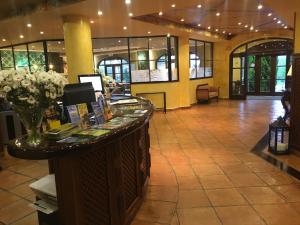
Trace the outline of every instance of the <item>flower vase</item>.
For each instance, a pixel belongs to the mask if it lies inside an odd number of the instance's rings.
[[[42,142],[41,127],[43,116],[43,114],[44,110],[39,108],[29,109],[22,107],[14,107],[15,111],[19,114],[20,119],[25,128],[27,133],[26,142],[29,146],[35,147],[39,145]]]

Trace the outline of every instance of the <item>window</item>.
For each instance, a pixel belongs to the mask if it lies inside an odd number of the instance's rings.
[[[35,42],[37,43],[32,43],[28,44],[29,63],[29,68],[31,72],[37,72],[46,71],[46,63],[45,58],[44,47],[43,42]]]
[[[177,60],[178,48],[177,37],[156,36],[154,37],[119,38],[109,38],[93,39],[93,46],[95,70],[99,73],[113,77],[117,82],[130,83],[166,82],[174,81],[178,81],[178,64]]]
[[[67,62],[65,52],[65,48],[64,41],[48,41],[46,42],[47,46],[47,50],[48,66],[50,70],[53,70],[59,73],[67,74]]]
[[[199,79],[203,78],[212,77],[213,75],[213,43],[201,41],[194,40],[190,40],[189,44],[190,48],[189,52],[190,56],[190,79]]]

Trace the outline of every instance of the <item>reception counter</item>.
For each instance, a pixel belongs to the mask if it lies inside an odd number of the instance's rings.
[[[119,116],[132,113],[136,110],[148,110],[145,114],[137,118],[132,122],[119,128],[113,130],[109,133],[89,142],[73,144],[58,144],[57,142],[45,140],[39,147],[35,148],[30,147],[25,144],[24,138],[20,138],[15,140],[9,144],[8,149],[9,154],[15,157],[25,159],[36,160],[45,159],[49,160],[49,172],[55,174],[58,211],[58,222],[54,225],[129,225],[140,206],[144,195],[150,173],[150,155],[149,150],[150,146],[148,130],[149,124],[149,120],[153,112],[153,106],[149,101],[142,99],[138,99],[138,103],[134,104],[113,105],[112,110],[114,115]]]

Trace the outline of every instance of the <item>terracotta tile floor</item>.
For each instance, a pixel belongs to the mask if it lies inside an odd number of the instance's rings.
[[[223,101],[206,105],[198,105],[188,109],[171,111],[166,114],[156,112],[150,124],[152,166],[150,184],[146,198],[132,225],[267,225],[300,225],[300,186],[298,181],[274,167],[249,151],[267,131],[269,122],[283,113],[280,101],[255,100],[247,101]],[[33,194],[27,185],[47,173],[47,164],[43,161],[35,162],[15,159],[5,155],[0,160],[5,169],[0,172],[0,220],[10,225],[37,225],[36,213],[27,206],[33,199]]]

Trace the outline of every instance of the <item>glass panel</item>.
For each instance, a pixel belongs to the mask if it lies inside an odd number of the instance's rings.
[[[212,61],[206,61],[205,64],[205,77],[211,77],[212,75]]]
[[[248,92],[255,92],[255,68],[249,68],[248,71]]]
[[[275,92],[283,92],[285,89],[285,85],[286,81],[284,80],[276,80],[275,87]]]
[[[251,67],[255,67],[255,64],[256,56],[252,55],[249,55],[248,58],[248,66]]]
[[[29,57],[30,67],[30,71],[33,72],[37,72],[46,71],[45,53],[44,50],[43,42],[36,42],[38,43],[34,43],[28,44]]]
[[[157,60],[162,56],[168,55],[167,54],[167,38],[165,37],[154,37],[156,38],[151,38],[151,42],[149,39],[149,54],[150,60]]]
[[[178,64],[177,66],[178,60],[177,62],[178,54],[178,41],[177,37],[172,37],[170,38],[171,44],[171,50],[170,48],[171,56],[171,61],[172,77],[172,81],[177,81],[178,79]]]
[[[28,54],[27,50],[27,46],[25,45],[21,45],[19,46],[15,46],[14,49],[14,53],[15,63],[16,69],[29,69]]]
[[[47,50],[49,70],[53,70],[59,73],[67,74],[67,62],[66,58],[64,41],[47,41]]]
[[[242,70],[240,69],[233,69],[233,76],[232,80],[235,81],[240,81],[241,80],[241,76]]]
[[[210,43],[206,42],[205,45],[205,60],[207,61],[211,61],[213,60],[212,55],[213,55],[212,52],[213,51],[212,47],[212,43]]]
[[[5,48],[0,50],[1,54],[1,59],[2,69],[9,69],[14,68],[14,66],[13,53],[12,48]]]
[[[286,71],[286,67],[285,66],[283,67],[276,67],[276,79],[285,79],[286,77],[287,72]]]
[[[107,75],[112,74],[113,74],[113,67],[110,66],[106,66],[106,71]]]
[[[189,47],[190,59],[196,59],[197,54],[196,51],[196,41],[194,40],[189,40]]]
[[[286,66],[287,58],[287,56],[285,55],[281,55],[283,56],[277,56],[277,66]]]
[[[260,91],[263,92],[270,92],[271,88],[270,86],[271,72],[271,61],[272,57],[270,56],[263,56],[265,57],[261,57],[261,68],[260,85]]]
[[[246,52],[246,45],[244,45],[240,47],[233,52],[235,53],[242,53]]]
[[[205,47],[204,46],[204,42],[198,41],[197,42],[197,54],[196,52],[197,56],[197,60],[198,58],[198,57],[203,61],[205,57],[206,55],[207,57],[207,53],[205,51],[205,55],[204,56],[204,47],[207,51],[206,44]]]
[[[233,68],[240,68],[241,66],[241,58],[239,57],[233,57]]]
[[[196,78],[197,70],[197,60],[190,60],[190,78],[192,79]]]

